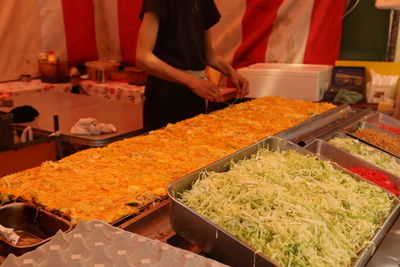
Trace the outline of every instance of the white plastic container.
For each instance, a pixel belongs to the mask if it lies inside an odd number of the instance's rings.
[[[249,80],[250,90],[248,97],[257,98],[270,95],[275,96],[280,96],[292,99],[297,99],[309,101],[320,101],[323,97],[324,92],[329,88],[333,66],[327,65],[303,64],[290,64],[268,63],[258,63],[244,68],[238,69],[238,72]]]

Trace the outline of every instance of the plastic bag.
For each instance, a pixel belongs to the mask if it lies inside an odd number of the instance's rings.
[[[395,99],[397,84],[399,76],[391,75],[384,75],[376,73],[372,68],[370,71],[371,81],[367,83],[366,87],[367,89],[367,103],[377,103],[384,99]]]

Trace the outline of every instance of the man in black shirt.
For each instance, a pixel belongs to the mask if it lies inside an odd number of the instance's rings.
[[[216,85],[212,82],[204,78],[204,70],[206,66],[211,66],[230,78],[237,89],[237,97],[241,98],[248,94],[248,81],[227,64],[218,56],[214,52],[211,45],[211,35],[209,29],[219,21],[220,15],[213,0],[143,0],[140,16],[142,23],[140,28],[136,52],[136,63],[143,68],[150,74],[145,89],[145,99],[143,116],[145,130],[152,130],[162,127],[169,123],[174,123],[194,116],[204,112],[206,108],[206,101],[217,102],[222,101],[222,96]]]

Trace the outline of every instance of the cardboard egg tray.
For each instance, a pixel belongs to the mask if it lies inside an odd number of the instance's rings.
[[[227,266],[218,262],[179,248],[174,247],[165,243],[119,229],[99,220],[91,220],[93,221],[79,223],[73,230],[68,233],[58,232],[50,241],[34,250],[16,258],[15,254],[10,254],[3,263],[2,266],[91,266],[158,266],[170,266],[213,267]]]

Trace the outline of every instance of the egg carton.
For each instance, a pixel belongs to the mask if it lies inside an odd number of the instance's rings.
[[[51,266],[69,266],[74,267],[89,266],[100,267],[113,266],[117,267],[136,266],[152,266],[159,267],[163,266],[186,267],[220,267],[225,265],[197,254],[175,247],[157,240],[153,240],[112,226],[100,220],[93,220],[88,222],[81,222],[71,231],[67,233],[60,231],[48,242],[34,250],[19,257],[11,254],[7,257],[1,266],[12,267],[17,266],[21,266],[25,267],[30,266],[38,267]]]

